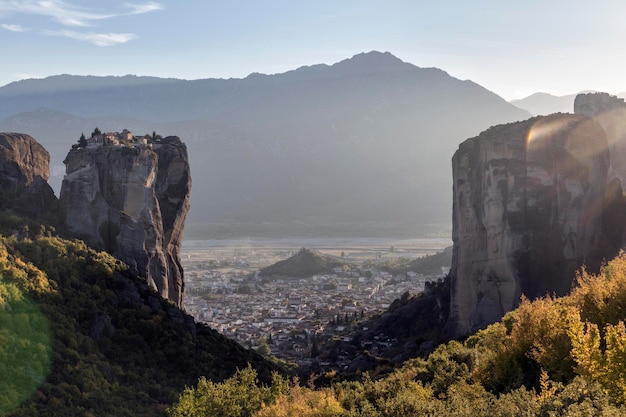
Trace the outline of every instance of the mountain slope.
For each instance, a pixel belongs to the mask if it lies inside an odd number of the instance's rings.
[[[0,414],[20,416],[57,415],[92,415],[147,416],[164,415],[164,410],[185,387],[196,383],[201,375],[218,381],[233,374],[237,368],[243,369],[249,363],[259,371],[260,378],[267,381],[273,365],[206,326],[196,324],[192,318],[150,290],[146,282],[130,273],[128,268],[105,253],[92,250],[79,241],[71,241],[52,236],[52,230],[32,222],[27,222],[4,211],[0,216],[0,330],[3,342],[0,348]]]
[[[492,125],[526,118],[530,115],[473,82],[459,80],[438,69],[417,67],[386,53],[370,52],[330,65],[314,65],[275,75],[252,74],[244,79],[164,80],[141,77],[86,77],[60,76],[14,83],[0,89],[0,130],[12,131],[17,118],[24,131],[36,136],[51,150],[55,168],[53,142],[68,147],[77,140],[82,130],[91,131],[95,125],[106,131],[120,130],[125,127],[138,134],[155,131],[163,135],[177,135],[187,143],[194,177],[204,179],[195,186],[189,218],[191,222],[305,222],[314,224],[347,222],[450,223],[450,198],[451,183],[450,158],[459,143]],[[37,126],[38,112],[28,113],[43,107],[56,115],[45,128]]]

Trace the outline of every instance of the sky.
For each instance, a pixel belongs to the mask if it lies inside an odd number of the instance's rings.
[[[321,63],[332,64],[362,52],[386,51],[418,67],[437,67],[460,79],[470,79],[508,100],[522,98],[536,92],[564,95],[586,90],[605,91],[614,94],[626,92],[626,1],[533,0],[519,1],[485,0],[460,1],[382,0],[218,0],[108,1],[66,0],[0,0],[0,86],[22,79],[62,74],[87,75],[143,75],[189,79],[212,78],[243,78],[254,72],[272,74]]]

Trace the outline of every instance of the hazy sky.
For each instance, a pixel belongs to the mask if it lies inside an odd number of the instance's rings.
[[[559,95],[590,89],[606,91],[614,94],[626,91],[626,1],[530,0],[521,1],[485,0],[462,1],[380,0],[230,0],[98,1],[76,0],[0,0],[0,86],[24,78],[38,78],[59,74],[120,75],[131,74],[190,79],[205,78],[242,78],[252,72],[277,73],[316,63],[331,64],[360,53],[373,50],[388,51],[403,60],[422,67],[437,67],[460,79],[471,79],[507,99],[521,98],[539,90]]]

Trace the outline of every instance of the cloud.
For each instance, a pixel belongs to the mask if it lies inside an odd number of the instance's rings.
[[[164,9],[161,4],[154,2],[147,2],[149,3],[140,4],[126,3],[124,6],[130,10],[130,14],[140,14]]]
[[[18,24],[1,24],[0,27],[1,27],[6,30],[16,32],[23,32],[27,31],[27,29]]]
[[[97,22],[121,16],[128,16],[146,13],[163,9],[162,5],[154,1],[139,3],[125,3],[119,12],[111,12],[100,9],[83,7],[76,5],[76,1],[56,0],[0,0],[0,17],[10,16],[31,15],[48,17],[62,26],[71,28],[92,27],[96,26]],[[82,41],[86,41],[98,46],[108,46],[125,43],[135,38],[133,33],[110,33],[82,32],[75,30],[62,30],[50,29],[41,31],[47,35],[60,36]],[[18,24],[0,24],[2,29],[18,32],[26,30]]]
[[[91,26],[93,21],[108,19],[116,16],[116,14],[100,12],[100,13],[87,10],[60,0],[39,0],[41,1],[25,0],[18,1],[12,0],[0,1],[0,15],[15,14],[23,14],[45,16],[52,18],[63,25],[79,27]]]
[[[126,43],[137,37],[131,33],[100,33],[88,32],[90,33],[71,31],[73,30],[62,30],[60,31],[45,31],[46,34],[54,36],[61,36],[81,41],[89,42],[97,46],[109,46]]]

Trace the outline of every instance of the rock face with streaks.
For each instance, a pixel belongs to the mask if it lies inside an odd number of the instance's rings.
[[[0,133],[0,207],[9,207],[33,217],[58,210],[58,201],[47,181],[49,177],[49,154],[42,145],[29,135],[18,133]]]
[[[549,293],[563,295],[570,289],[576,270],[584,263],[593,269],[617,250],[615,240],[607,239],[605,231],[611,225],[606,223],[607,212],[619,210],[619,204],[605,196],[610,165],[610,155],[605,132],[601,125],[591,118],[581,115],[556,114],[491,128],[477,136],[462,143],[453,158],[453,236],[454,246],[451,275],[450,331],[453,336],[463,335],[496,321],[519,304],[521,295],[532,298]]]
[[[23,193],[27,186],[33,182],[38,175],[47,181],[49,177],[49,153],[35,139],[28,135],[17,133],[0,133],[0,189],[5,199],[17,197]]]
[[[184,276],[179,254],[189,202],[191,179],[186,147],[178,137],[169,137],[151,145],[127,146],[106,145],[74,149],[70,151],[65,160],[66,172],[61,191],[60,201],[65,213],[65,225],[68,231],[95,248],[105,250],[136,269],[160,295],[179,306],[183,307]]]

